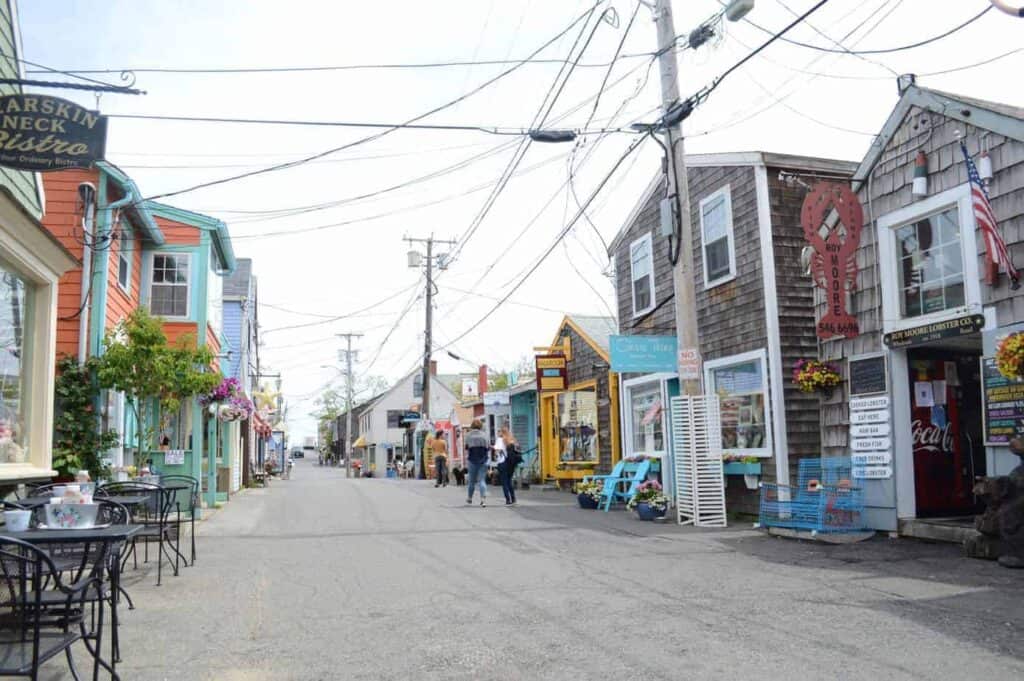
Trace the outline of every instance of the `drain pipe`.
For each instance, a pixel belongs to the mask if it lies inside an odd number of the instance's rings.
[[[103,183],[99,189],[98,212],[98,223],[93,241],[102,240],[104,248],[92,249],[98,254],[107,257],[94,259],[92,269],[92,279],[94,284],[98,275],[102,284],[108,272],[112,239],[116,227],[113,223],[113,216],[118,209],[131,205],[137,198],[134,193],[128,191],[122,199],[106,204],[106,177],[100,176]],[[91,313],[90,317],[93,333],[91,339],[91,354],[95,356],[102,354],[102,338],[106,316],[106,288],[100,285],[93,293],[91,300]]]
[[[79,329],[78,348],[78,358],[79,364],[83,364],[87,356],[87,347],[89,320],[90,316],[86,308],[91,292],[91,280],[92,250],[90,245],[94,234],[96,189],[93,184],[85,182],[78,185],[78,195],[83,207],[82,225],[83,239],[82,271],[80,285]]]

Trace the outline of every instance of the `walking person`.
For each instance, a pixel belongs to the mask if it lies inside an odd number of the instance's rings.
[[[447,443],[443,431],[438,430],[435,437],[431,443],[431,450],[433,454],[436,478],[435,488],[448,485],[448,479],[447,456],[448,452]]]
[[[499,455],[498,471],[503,491],[507,505],[517,505],[513,479],[516,468],[522,463],[522,459],[517,440],[507,427],[501,430],[500,435],[496,443],[502,442],[502,449]]]
[[[482,424],[480,420],[473,420],[471,428],[465,439],[465,446],[468,463],[468,477],[467,504],[472,504],[475,487],[479,484],[480,492],[480,507],[486,507],[486,473],[488,465],[490,446],[488,438],[482,431]]]

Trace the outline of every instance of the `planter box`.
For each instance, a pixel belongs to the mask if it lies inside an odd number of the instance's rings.
[[[723,464],[723,473],[726,475],[761,475],[761,463],[749,463],[731,462]]]

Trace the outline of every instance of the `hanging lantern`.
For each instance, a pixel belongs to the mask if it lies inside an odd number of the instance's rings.
[[[927,196],[928,192],[927,173],[928,175],[928,163],[926,154],[921,150],[916,157],[912,187],[912,195],[916,197],[922,197]]]
[[[993,179],[993,172],[991,159],[987,151],[982,151],[978,159],[977,168],[981,180],[987,183]]]

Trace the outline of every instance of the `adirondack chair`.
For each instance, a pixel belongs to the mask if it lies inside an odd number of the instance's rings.
[[[599,506],[605,512],[609,511],[612,504],[618,501],[626,502],[634,496],[640,484],[646,480],[651,468],[651,461],[646,459],[639,462],[626,462],[621,476],[614,479],[606,479],[602,488]]]
[[[628,463],[624,460],[620,460],[613,468],[610,474],[597,474],[584,476],[581,482],[586,483],[592,481],[600,481],[605,484],[611,479],[618,479],[622,477],[625,466]]]

